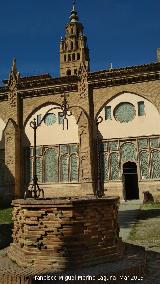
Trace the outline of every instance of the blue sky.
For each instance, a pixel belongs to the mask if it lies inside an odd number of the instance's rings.
[[[112,61],[114,68],[143,64],[157,61],[156,50],[160,45],[160,18],[159,14],[160,8],[160,0],[78,0],[76,5],[80,20],[83,24],[85,33],[88,38],[88,44],[90,49],[91,67],[91,71],[107,69]],[[8,78],[13,57],[16,57],[18,69],[22,76],[34,75],[44,73],[49,73],[53,76],[59,76],[59,47],[60,37],[64,35],[64,28],[69,19],[72,4],[71,0],[14,0],[1,0],[0,35],[0,80]]]

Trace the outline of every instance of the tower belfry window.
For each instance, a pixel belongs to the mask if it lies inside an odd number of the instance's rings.
[[[73,53],[72,56],[72,60],[75,60],[75,53]]]
[[[77,60],[80,60],[80,53],[77,53]]]
[[[70,76],[71,74],[71,70],[69,68],[66,73],[67,76]]]

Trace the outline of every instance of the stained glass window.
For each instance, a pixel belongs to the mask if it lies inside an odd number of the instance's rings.
[[[40,114],[38,115],[37,116],[37,125],[39,125],[41,121],[42,115]]]
[[[39,158],[37,158],[36,161],[36,171],[37,177],[39,182],[42,182],[42,160]]]
[[[62,144],[64,145],[60,145],[60,153],[61,155],[69,153],[68,152],[68,145],[66,144]]]
[[[36,156],[38,156],[42,155],[42,147],[41,146],[37,146],[36,149]]]
[[[143,149],[148,147],[148,140],[146,138],[142,138],[138,140],[138,144],[140,149]]]
[[[150,146],[153,148],[158,148],[159,146],[159,138],[151,138],[150,141]]]
[[[53,125],[56,121],[57,119],[55,114],[53,113],[49,113],[45,116],[44,123],[48,126],[49,126]]]
[[[143,116],[145,114],[144,109],[144,101],[140,101],[139,103],[138,101],[138,116]]]
[[[60,178],[61,182],[68,182],[69,176],[69,169],[68,160],[68,156],[64,155],[66,156],[61,156],[60,161]]]
[[[49,149],[45,152],[45,182],[58,182],[58,153],[57,149],[53,148]]]
[[[100,165],[101,173],[102,181],[104,181],[104,182],[109,180],[109,176],[108,161],[108,154],[101,153],[100,158]]]
[[[111,106],[105,106],[105,120],[110,120],[111,118]]]
[[[159,179],[160,177],[160,153],[159,151],[156,151],[152,152],[152,178],[157,179]]]
[[[70,147],[70,153],[77,153],[78,149],[77,144],[71,144]]]
[[[131,103],[126,102],[118,104],[114,110],[114,116],[116,120],[122,123],[128,123],[128,122],[133,120],[136,114],[135,107]]]
[[[122,161],[125,162],[129,161],[133,161],[133,162],[137,161],[136,153],[137,153],[135,146],[133,143],[126,143],[122,145],[121,148]]]
[[[117,153],[111,153],[110,155],[111,171],[111,179],[114,180],[118,180],[120,179],[119,174],[119,154]]]
[[[143,179],[148,179],[150,178],[149,167],[149,152],[145,151],[143,151],[141,152],[139,158],[140,156],[140,161],[141,177]]]
[[[112,142],[108,142],[109,150],[112,151],[119,149],[118,148],[118,141],[110,141]]]
[[[70,158],[70,167],[71,171],[70,174],[70,181],[73,182],[78,182],[78,168],[79,160],[77,155],[76,154],[72,154]]]
[[[107,142],[103,142],[103,149],[104,151],[108,151],[108,143]]]

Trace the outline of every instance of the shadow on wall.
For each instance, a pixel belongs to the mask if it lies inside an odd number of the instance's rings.
[[[22,154],[22,162],[23,166],[22,175],[23,193],[22,194],[24,195],[25,190],[28,189],[29,186],[31,181],[31,174],[32,168],[31,170],[30,156],[30,152],[31,144],[27,136],[24,131],[23,137],[23,141]]]
[[[105,167],[104,162],[104,146],[102,142],[103,137],[100,131],[98,129],[98,144],[99,156],[100,154],[99,159],[99,171],[100,177],[101,187],[102,195],[104,195],[104,181],[105,175],[104,171]],[[98,165],[97,166],[98,168]]]
[[[15,193],[15,178],[12,174],[8,168],[5,164],[4,162],[0,161],[0,206],[8,206],[12,201],[14,197]]]
[[[15,179],[12,174],[8,168],[5,164],[5,138],[4,131],[3,131],[1,140],[0,141],[0,206],[3,207],[1,206],[5,207],[9,205],[14,197],[15,183]]]

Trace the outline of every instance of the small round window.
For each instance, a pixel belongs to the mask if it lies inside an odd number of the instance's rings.
[[[122,123],[127,123],[133,120],[136,114],[136,111],[134,105],[130,104],[132,103],[125,102],[123,103],[121,103],[116,106],[114,110],[114,116],[116,120]]]
[[[56,115],[54,113],[50,113],[48,114],[47,114],[44,120],[44,123],[48,126],[52,125],[56,122],[57,118],[56,120]]]

